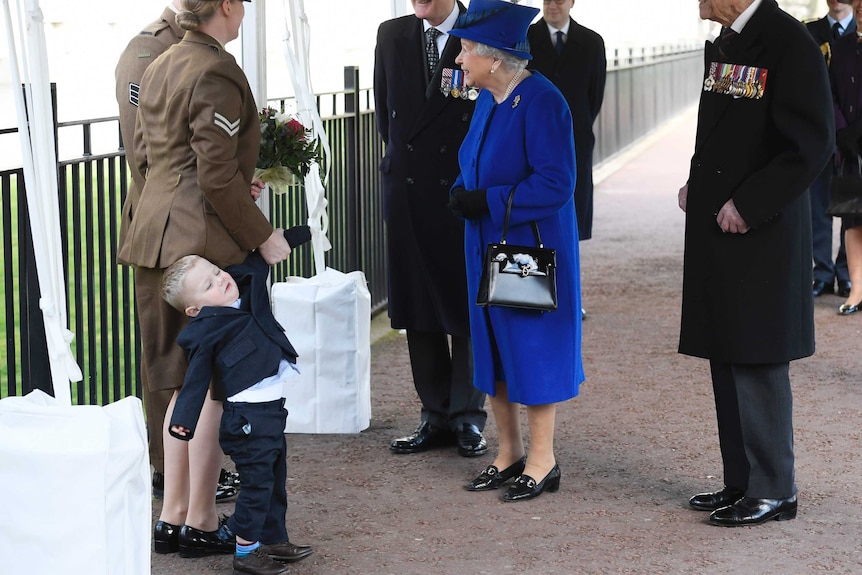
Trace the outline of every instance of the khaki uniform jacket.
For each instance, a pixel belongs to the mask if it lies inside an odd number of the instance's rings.
[[[232,56],[214,39],[202,33],[189,31],[180,43],[172,47],[148,67],[142,80],[134,143],[136,169],[147,176],[129,228],[127,240],[118,253],[119,262],[151,268],[165,268],[181,257],[190,254],[201,255],[221,267],[241,263],[249,251],[266,241],[274,229],[251,198],[250,189],[260,145],[260,130],[257,108],[246,78]]]
[[[185,32],[176,22],[175,13],[171,8],[166,7],[160,18],[149,24],[130,41],[120,58],[115,71],[116,95],[119,111],[119,119],[121,135],[133,181],[128,191],[122,210],[119,245],[124,244],[131,215],[137,203],[144,181],[144,175],[135,169],[133,142],[136,116],[138,108],[140,82],[146,69],[153,61],[170,47],[181,40]]]

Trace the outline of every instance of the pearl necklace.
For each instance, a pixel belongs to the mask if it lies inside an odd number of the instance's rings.
[[[504,94],[502,98],[498,103],[501,103],[507,100],[522,75],[524,71],[524,67],[515,74],[509,83]]]

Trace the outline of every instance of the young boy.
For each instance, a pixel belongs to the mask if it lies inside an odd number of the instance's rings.
[[[162,296],[170,304],[190,316],[189,325],[180,333],[177,342],[188,354],[189,367],[170,422],[170,433],[184,441],[192,438],[211,380],[214,397],[224,398],[224,409],[219,432],[220,446],[233,460],[242,479],[242,488],[237,499],[235,512],[225,525],[236,537],[236,553],[233,560],[234,571],[254,575],[284,575],[289,569],[280,563],[301,560],[314,552],[310,546],[290,544],[285,526],[286,500],[286,447],[284,431],[287,414],[282,389],[295,370],[296,352],[272,314],[266,283],[269,267],[260,255],[253,251],[242,264],[222,270],[204,258],[193,255],[182,258],[166,269],[162,284]]]

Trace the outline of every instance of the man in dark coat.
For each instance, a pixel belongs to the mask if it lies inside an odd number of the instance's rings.
[[[395,453],[412,453],[457,443],[461,456],[483,455],[488,449],[482,433],[486,418],[483,395],[473,386],[464,254],[464,224],[448,210],[449,190],[459,172],[457,153],[469,126],[474,106],[458,78],[460,70],[454,61],[461,48],[458,39],[447,35],[464,6],[454,0],[412,0],[416,14],[389,20],[379,26],[375,56],[374,89],[378,129],[387,147],[381,164],[389,271],[389,314],[393,329],[406,329],[415,388],[422,403],[421,423],[413,434],[393,441],[389,448]]]
[[[830,199],[830,189],[833,167],[829,162],[810,188],[812,211],[813,269],[813,282],[812,289],[814,297],[837,292],[842,297],[848,297],[851,288],[843,232],[840,236],[839,250],[833,261],[832,249],[833,231],[833,217],[825,213]],[[827,0],[829,12],[822,18],[807,22],[806,27],[823,52],[828,68],[831,63],[834,41],[845,35],[855,35],[856,25],[850,6],[852,0]]]
[[[808,187],[832,155],[834,124],[826,68],[820,51],[802,24],[778,8],[776,0],[700,0],[700,17],[722,23],[720,39],[706,44],[704,84],[700,104],[696,141],[688,182],[679,192],[679,205],[686,213],[685,249],[680,353],[710,359],[725,483],[720,491],[695,495],[689,502],[693,508],[711,511],[710,524],[738,526],[795,518],[797,510],[789,362],[814,353],[813,299],[811,293],[811,226]]]
[[[593,215],[593,180],[592,176],[593,154],[595,138],[592,128],[602,106],[607,67],[604,41],[600,35],[574,21],[569,14],[574,5],[574,0],[551,0],[543,3],[543,18],[531,25],[528,32],[532,60],[528,65],[529,69],[538,71],[550,80],[562,93],[569,105],[573,121],[577,174],[575,202],[579,241],[590,239]]]

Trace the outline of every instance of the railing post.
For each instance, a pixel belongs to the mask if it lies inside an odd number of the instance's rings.
[[[362,149],[361,142],[359,92],[359,68],[355,66],[344,66],[345,114],[349,117],[346,124],[345,145],[345,181],[346,185],[345,194],[346,236],[343,244],[347,251],[347,271],[359,269],[360,265],[359,218],[359,199],[360,195],[359,184],[359,170]]]

